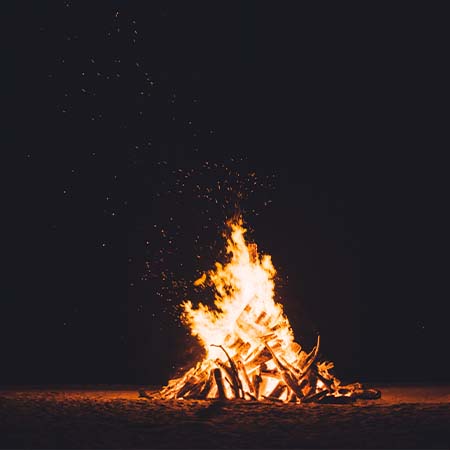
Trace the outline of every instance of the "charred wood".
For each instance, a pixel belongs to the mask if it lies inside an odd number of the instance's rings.
[[[299,368],[296,367],[292,364],[286,361],[284,358],[280,357],[280,361],[297,377],[300,377],[302,374]]]
[[[328,390],[324,389],[324,390],[317,392],[319,393],[314,393],[309,395],[305,397],[300,401],[303,403],[311,403],[320,401],[323,398],[328,394]]]
[[[306,373],[314,362],[318,354],[319,349],[320,345],[320,335],[318,335],[317,339],[317,343],[316,345],[308,355],[305,365],[301,367],[301,371],[303,374]]]
[[[213,374],[218,390],[218,395],[220,400],[224,400],[227,398],[225,394],[225,390],[223,382],[222,373],[220,368],[216,368],[214,369],[213,370]]]
[[[244,393],[244,399],[246,394],[251,400],[257,401],[257,398],[253,395],[250,393],[246,391]]]
[[[247,373],[246,369],[241,359],[238,359],[237,362],[237,366],[239,370],[240,370],[247,385],[250,390],[253,390],[253,385],[250,380]]]
[[[296,394],[292,391],[289,391],[288,398],[287,397],[287,402],[291,403],[295,403],[297,402],[297,398]]]
[[[211,389],[213,382],[213,374],[211,370],[210,372],[207,380],[203,386],[199,394],[199,399],[206,399]]]
[[[235,349],[233,348],[238,347],[246,342],[239,336],[237,334],[237,336],[233,338],[231,335],[227,335],[224,342],[227,347],[231,349]]]
[[[230,368],[224,363],[218,359],[216,360],[216,364],[225,370],[229,377],[231,381],[231,387],[236,398],[240,398],[243,391],[242,385],[241,381],[239,377],[237,368],[234,362],[230,357],[227,351],[221,346],[216,346],[222,349],[226,355],[230,364]]]
[[[298,386],[299,389],[302,394],[303,395],[299,396],[300,400],[304,395],[303,394],[303,390],[305,389],[308,384],[308,379],[306,378],[304,378],[299,381]]]
[[[284,403],[281,399],[274,397],[262,395],[263,398],[272,402],[283,403]]]
[[[303,394],[297,383],[296,377],[285,367],[282,364],[278,359],[275,354],[269,346],[265,344],[266,348],[270,353],[279,371],[282,378],[285,383],[299,398],[303,397]]]
[[[263,376],[264,376],[272,378],[279,380],[282,379],[281,373],[278,370],[274,369],[265,369],[260,371],[262,377]]]
[[[197,380],[193,377],[191,379],[184,384],[180,390],[176,393],[175,397],[177,398],[181,398],[188,394],[196,385],[197,384]]]
[[[189,399],[200,399],[200,392],[201,392],[205,382],[201,383],[197,383],[189,392],[184,395],[184,398]]]
[[[325,386],[328,391],[332,392],[332,390],[333,380],[326,379],[326,378],[321,375],[319,371],[317,373],[317,377]]]
[[[323,404],[349,404],[354,403],[356,399],[354,397],[344,396],[338,396],[328,395],[319,400],[315,401],[318,403]]]
[[[230,367],[225,363],[219,359],[216,359],[216,364],[225,372],[226,376],[227,374],[226,381],[227,379],[233,392],[234,398],[239,398],[239,390],[234,387],[232,382],[230,381],[232,378],[232,372]]]
[[[348,394],[352,392],[350,389],[345,388],[341,388],[337,390],[338,394],[343,395],[344,395]]]
[[[254,374],[252,380],[253,388],[255,395],[256,398],[259,399],[260,386],[262,381],[262,378],[260,374]]]
[[[360,389],[353,391],[352,396],[353,396],[358,399],[371,400],[375,400],[381,398],[381,391],[376,389],[364,389],[358,390]]]
[[[271,353],[264,347],[250,360],[246,362],[247,369],[249,372],[258,367],[262,364],[271,360],[272,358]]]
[[[270,319],[270,316],[264,311],[262,311],[258,317],[257,316],[256,322],[258,325],[265,326],[269,323]]]
[[[274,398],[278,398],[283,394],[287,387],[284,382],[280,381],[275,387],[269,395],[268,397]]]
[[[312,367],[305,376],[305,380],[306,379],[308,383],[307,384],[303,390],[304,395],[307,396],[311,394],[315,393],[317,384],[317,372]]]

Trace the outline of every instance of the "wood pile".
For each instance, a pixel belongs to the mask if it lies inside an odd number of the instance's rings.
[[[273,330],[257,339],[246,339],[250,325],[238,324],[237,329],[243,328],[247,333],[235,331],[225,339],[228,345],[213,345],[221,350],[223,357],[201,361],[179,378],[171,380],[160,392],[159,396],[166,399],[177,398],[202,400],[209,399],[243,399],[253,401],[311,403],[350,403],[358,399],[377,399],[382,396],[379,390],[365,388],[359,383],[344,385],[329,371],[334,367],[332,362],[318,360],[320,344],[320,335],[311,351],[305,352],[298,343],[292,344],[296,356],[291,362],[283,358],[282,343]],[[257,322],[261,324],[264,319],[263,313]]]

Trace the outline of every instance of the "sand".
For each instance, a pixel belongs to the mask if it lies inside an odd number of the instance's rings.
[[[450,386],[393,386],[371,385],[382,390],[382,398],[374,401],[360,401],[351,405],[291,405],[249,402],[229,402],[225,404],[202,401],[159,401],[139,398],[136,387],[113,386],[48,388],[5,388],[0,390],[0,448],[62,449],[93,448],[243,448],[368,448],[377,449],[450,448]]]

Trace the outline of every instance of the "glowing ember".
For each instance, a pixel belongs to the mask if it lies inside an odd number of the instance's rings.
[[[306,352],[294,339],[293,332],[280,304],[274,301],[274,277],[276,273],[269,255],[259,255],[255,243],[246,243],[242,217],[236,217],[228,222],[229,232],[226,249],[230,260],[224,265],[217,262],[215,268],[194,282],[196,286],[211,284],[215,287],[214,310],[200,303],[195,309],[190,301],[183,302],[183,322],[190,327],[192,335],[196,336],[206,351],[205,358],[179,378],[171,380],[160,392],[162,398],[183,398],[202,399],[217,398],[306,402],[312,401],[329,402],[345,402],[360,398],[379,398],[379,391],[364,388],[358,383],[342,386],[339,380],[330,373],[334,363],[317,361],[320,339],[310,352]]]

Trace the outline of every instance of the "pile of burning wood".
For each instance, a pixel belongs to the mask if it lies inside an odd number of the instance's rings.
[[[227,241],[227,252],[233,257],[225,266],[216,262],[216,269],[209,272],[209,280],[216,290],[215,310],[201,304],[195,310],[190,302],[185,302],[183,319],[205,349],[206,357],[182,376],[172,380],[158,393],[162,399],[178,398],[189,399],[239,399],[262,401],[310,403],[349,403],[359,399],[380,399],[381,393],[374,389],[366,389],[359,383],[344,385],[329,371],[333,368],[333,362],[319,361],[320,335],[311,351],[307,352],[294,340],[293,332],[280,304],[274,301],[274,276],[276,272],[268,255],[259,256],[255,244],[246,244],[244,237],[245,230],[242,226],[242,219],[238,218],[229,222],[231,234]],[[207,278],[204,274],[195,284],[200,285],[206,282]]]
[[[161,398],[206,399],[210,398],[223,399],[240,399],[281,402],[322,403],[349,403],[358,399],[380,399],[381,393],[376,389],[366,389],[359,383],[341,385],[340,381],[329,372],[334,367],[332,362],[318,362],[317,357],[319,352],[320,336],[317,337],[317,342],[313,349],[307,353],[296,343],[291,344],[297,358],[289,364],[280,353],[282,343],[277,340],[275,332],[261,337],[258,344],[252,345],[240,336],[228,337],[228,346],[216,345],[224,353],[225,361],[219,358],[200,362],[181,377],[170,381],[160,392]],[[260,325],[268,315],[262,312],[255,323]],[[244,312],[248,312],[251,307],[247,306]]]

